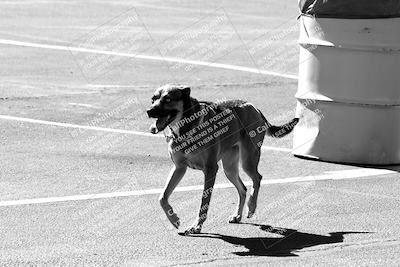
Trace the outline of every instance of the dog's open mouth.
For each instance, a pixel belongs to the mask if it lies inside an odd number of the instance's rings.
[[[151,133],[155,134],[159,132],[164,130],[175,118],[177,114],[177,111],[173,111],[166,115],[167,116],[157,118],[156,122],[151,125],[150,129]]]

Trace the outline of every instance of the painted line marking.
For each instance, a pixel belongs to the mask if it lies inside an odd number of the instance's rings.
[[[72,128],[97,131],[110,132],[124,134],[136,135],[140,136],[164,138],[164,135],[160,134],[154,134],[137,131],[108,128],[92,126],[76,125],[77,124],[64,123],[34,119],[4,115],[0,115],[0,119],[15,121],[30,123],[38,124],[55,126],[68,128]],[[283,148],[267,146],[262,146],[262,149],[275,151],[286,152],[291,152],[292,150],[288,148]]]
[[[24,34],[15,33],[7,31],[0,31],[0,35],[1,34],[12,36],[12,38],[16,38],[14,37],[21,38],[27,38],[32,39],[38,41],[55,42],[56,42],[68,44],[71,43],[67,41],[62,39],[52,38],[42,37],[34,35]],[[3,3],[1,2],[0,2],[1,5]]]
[[[267,146],[264,145],[260,147],[264,150],[276,151],[283,152],[288,152],[288,153],[292,152],[292,149],[288,148],[281,148],[279,147]]]
[[[77,103],[71,102],[67,104],[69,104],[69,105],[82,107],[91,108],[99,108],[94,106],[90,104]]]
[[[0,207],[29,205],[34,204],[39,204],[63,202],[85,200],[105,199],[112,198],[123,197],[138,196],[159,194],[163,191],[162,187],[157,189],[149,189],[132,191],[105,193],[67,196],[27,199],[4,201],[0,201]],[[330,172],[320,175],[315,175],[285,178],[278,179],[264,180],[261,181],[261,185],[297,183],[317,181],[330,180],[341,180],[362,178],[366,178],[381,175],[385,175],[397,173],[397,172],[389,170],[368,168],[362,168],[358,169],[344,170]],[[173,191],[178,192],[186,192],[203,190],[203,185],[191,186],[178,187]],[[235,187],[231,184],[226,183],[222,184],[216,184],[214,188],[222,189]],[[245,186],[249,186],[253,183],[250,181],[244,181]]]
[[[46,49],[67,51],[71,51],[83,53],[87,53],[109,55],[132,58],[145,59],[145,60],[166,61],[171,62],[182,63],[192,65],[197,65],[216,68],[224,69],[254,73],[274,76],[291,79],[297,80],[299,76],[290,74],[283,74],[275,72],[270,71],[260,70],[259,69],[241,66],[210,62],[193,60],[189,60],[178,58],[155,56],[135,54],[102,50],[96,49],[84,48],[68,46],[45,44],[18,41],[6,39],[0,39],[0,44],[9,45]]]
[[[49,0],[38,0],[36,1],[1,1],[0,4],[3,5],[25,5],[42,4],[47,4],[51,3],[53,4],[56,2]],[[57,1],[56,4],[71,4],[75,5],[77,4],[76,2],[68,1]]]
[[[118,133],[125,134],[137,135],[141,136],[160,137],[165,137],[162,135],[155,135],[150,133],[146,133],[137,131],[128,130],[116,129],[100,127],[92,126],[77,125],[68,123],[62,123],[49,121],[39,120],[27,118],[16,117],[3,115],[0,115],[0,119],[16,121],[31,123],[38,124],[55,126],[68,128],[72,128],[90,130]]]
[[[154,5],[138,3],[135,3],[135,7],[141,7],[154,9],[169,10],[187,12],[193,12],[205,14],[213,14],[211,13],[216,11],[214,10],[203,10],[196,8],[173,7],[169,6]],[[244,17],[246,17],[261,20],[259,19],[266,20],[271,19],[270,17],[266,16],[251,15],[242,13],[229,12],[225,12],[229,15]],[[114,5],[128,5],[128,7],[131,3],[124,1],[94,1],[94,3],[99,4],[103,4],[103,5],[107,4]]]
[[[136,86],[132,85],[120,85],[104,84],[88,84],[87,87],[92,88],[133,88]]]

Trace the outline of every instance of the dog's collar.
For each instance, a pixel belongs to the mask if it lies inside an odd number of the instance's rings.
[[[170,140],[173,140],[179,137],[174,133],[174,130],[173,132],[169,126],[165,129],[169,129],[168,130],[164,130],[163,133],[165,137],[167,143],[169,143]]]
[[[175,140],[179,138],[179,136],[168,126],[163,132],[166,139],[166,141],[168,144],[170,140]],[[199,125],[203,123],[204,119],[204,115],[202,116],[201,116],[199,121],[198,124]],[[206,106],[206,104],[204,103],[200,103],[200,106]],[[189,137],[184,137],[183,140]]]

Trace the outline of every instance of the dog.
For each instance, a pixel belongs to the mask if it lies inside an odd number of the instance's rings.
[[[259,190],[262,177],[258,170],[261,148],[265,135],[276,137],[282,137],[290,133],[300,119],[296,118],[281,126],[274,126],[269,123],[259,109],[255,108],[252,104],[242,100],[232,100],[216,102],[199,101],[190,96],[191,90],[189,86],[173,85],[168,84],[157,88],[152,98],[152,105],[147,111],[148,117],[157,119],[150,127],[150,132],[155,134],[169,128],[170,133],[167,137],[169,154],[174,164],[168,176],[167,182],[159,198],[160,204],[167,217],[174,227],[178,229],[180,225],[179,218],[170,205],[168,200],[171,194],[183,177],[188,167],[200,170],[204,173],[204,187],[199,214],[193,225],[184,231],[184,234],[195,234],[200,233],[206,218],[218,168],[218,162],[221,161],[225,175],[238,191],[238,203],[234,215],[229,218],[229,223],[237,223],[241,221],[247,190],[239,175],[239,160],[244,171],[252,180],[252,188],[248,202],[248,218],[252,217],[256,209]]]

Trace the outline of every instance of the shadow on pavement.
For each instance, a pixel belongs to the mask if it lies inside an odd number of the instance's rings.
[[[337,165],[347,166],[351,166],[363,168],[367,168],[384,169],[393,171],[398,172],[400,172],[400,165],[398,164],[375,165],[365,164],[349,163],[330,161],[321,159],[317,159],[303,156],[299,155],[294,155],[295,158],[306,160],[317,162],[322,162],[329,163]]]
[[[299,232],[297,230],[282,228],[277,228],[267,225],[247,223],[242,223],[259,227],[262,230],[266,232],[282,235],[282,237],[255,237],[245,238],[233,236],[210,233],[204,233],[188,235],[192,237],[213,238],[220,239],[231,244],[244,247],[248,249],[248,251],[240,252],[234,252],[232,253],[241,256],[274,256],[278,257],[299,256],[293,252],[303,249],[303,248],[326,244],[342,243],[346,234],[353,234],[370,233],[368,232],[335,232],[331,233],[327,236],[323,235],[314,234]]]

